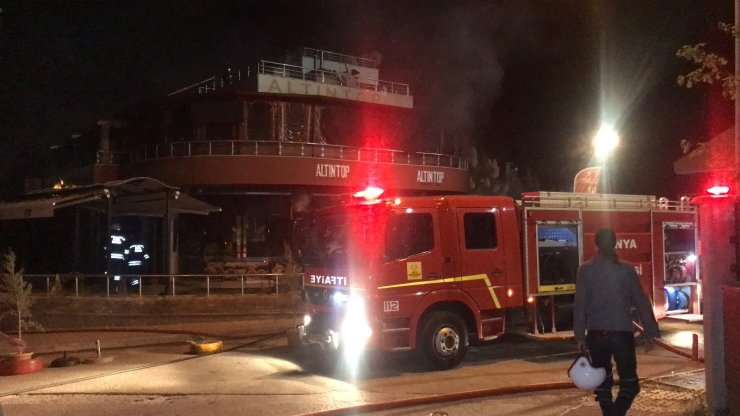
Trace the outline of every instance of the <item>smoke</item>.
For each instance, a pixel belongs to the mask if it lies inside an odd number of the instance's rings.
[[[498,94],[504,72],[496,45],[492,40],[492,28],[487,24],[493,17],[489,4],[476,8],[460,8],[453,10],[441,24],[439,29],[443,42],[438,49],[439,57],[437,61],[437,82],[433,84],[435,88],[431,91],[430,100],[434,120],[441,120],[444,129],[454,131],[456,135],[468,137],[480,112],[494,102]],[[489,9],[480,14],[480,9]]]
[[[480,140],[490,139],[491,135],[480,132],[486,125],[499,94],[505,74],[504,64],[514,48],[527,50],[534,44],[531,12],[525,2],[470,2],[456,3],[448,10],[442,10],[431,35],[425,34],[427,46],[432,53],[427,58],[431,63],[423,73],[416,90],[428,89],[426,97],[419,97],[425,100],[419,107],[428,127],[438,131],[444,130],[444,143],[440,143],[437,150],[444,151],[466,149],[476,137]]]
[[[410,84],[414,100],[414,112],[419,121],[413,139],[415,148],[433,151],[462,152],[478,138],[490,138],[491,134],[482,134],[490,120],[493,106],[499,96],[508,61],[530,55],[539,55],[543,49],[536,39],[540,32],[535,12],[537,4],[516,0],[491,1],[465,0],[452,2],[435,0],[402,2],[391,0],[356,1],[350,2],[335,0],[330,5],[337,17],[332,26],[332,45],[343,51],[360,52],[378,50],[384,58],[380,73],[381,79]]]

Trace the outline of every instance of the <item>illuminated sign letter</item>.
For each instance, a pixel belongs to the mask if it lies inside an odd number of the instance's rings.
[[[444,172],[434,171],[428,171],[418,170],[417,173],[417,183],[432,183],[439,184],[443,183],[444,177]]]
[[[277,79],[273,79],[268,88],[268,92],[271,92],[282,93],[282,91],[279,84]]]

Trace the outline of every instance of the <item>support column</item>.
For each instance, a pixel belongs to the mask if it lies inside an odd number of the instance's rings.
[[[313,110],[314,106],[311,104],[306,104],[305,107],[306,111],[305,132],[305,137],[303,141],[307,143],[312,143],[312,136],[313,114]]]
[[[73,263],[72,267],[74,272],[80,272],[80,258],[81,260],[80,251],[80,209],[79,205],[74,206],[75,214],[75,231],[74,229]]]
[[[249,119],[248,115],[249,111],[249,104],[246,100],[242,100],[242,121],[241,126],[242,130],[242,134],[240,138],[242,140],[249,140]]]
[[[169,190],[165,190],[165,206],[163,214],[162,231],[163,250],[162,269],[164,274],[171,274],[171,262],[172,240],[172,224],[170,216],[170,199],[171,195]]]
[[[703,197],[695,200],[699,209],[699,237],[702,284],[705,351],[705,376],[707,400],[711,409],[718,413],[727,408],[727,395],[725,365],[725,307],[723,299],[723,293],[726,287],[735,284],[735,276],[732,269],[735,259],[733,239],[735,230],[734,197]]]
[[[111,241],[110,236],[112,224],[112,195],[107,195],[106,202],[106,226],[104,232],[104,242],[106,249],[105,254],[106,258],[105,267],[106,274],[112,268],[110,252],[111,248]]]

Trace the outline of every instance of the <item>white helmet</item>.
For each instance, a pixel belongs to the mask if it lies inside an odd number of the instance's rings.
[[[585,390],[593,390],[604,382],[606,376],[606,372],[605,368],[599,367],[594,367],[589,357],[585,355],[579,355],[569,368],[568,373],[569,377],[578,388]]]

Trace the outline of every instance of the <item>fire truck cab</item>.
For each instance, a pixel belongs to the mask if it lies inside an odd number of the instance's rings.
[[[316,343],[328,350],[341,350],[356,357],[365,347],[385,351],[417,350],[434,368],[445,369],[458,365],[464,357],[471,338],[486,342],[503,334],[512,316],[523,316],[529,333],[560,332],[572,329],[570,319],[578,265],[594,255],[593,235],[601,227],[612,227],[618,235],[618,255],[635,265],[644,288],[654,303],[658,317],[682,306],[681,311],[699,310],[696,262],[696,213],[688,203],[672,203],[649,196],[556,193],[538,192],[523,194],[521,201],[495,196],[430,196],[372,200],[318,211],[297,222],[298,247],[304,268],[304,295],[307,314],[297,333],[303,344]],[[683,303],[678,304],[676,292],[682,292]]]

